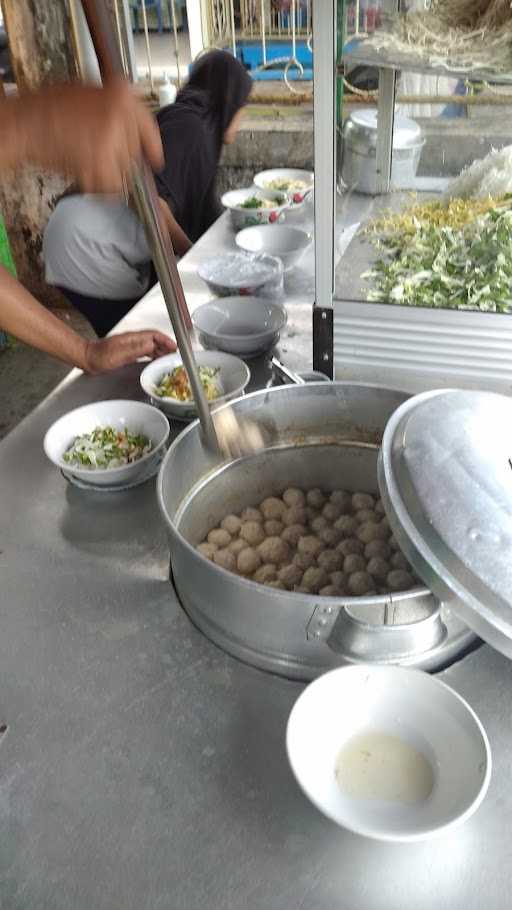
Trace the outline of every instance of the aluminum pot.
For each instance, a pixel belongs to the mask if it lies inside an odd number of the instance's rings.
[[[374,196],[377,192],[376,148],[377,144],[377,112],[374,108],[354,111],[346,120],[342,130],[338,134],[338,151],[339,175],[345,188]],[[425,141],[421,129],[415,121],[395,114],[391,169],[391,183],[394,188],[409,189],[413,187],[422,151]]]
[[[289,487],[360,490],[377,493],[377,458],[381,435],[391,414],[408,396],[400,391],[347,383],[315,383],[298,386],[285,386],[257,392],[231,403],[236,413],[259,424],[269,441],[265,451],[230,462],[203,449],[198,423],[193,424],[172,444],[161,467],[157,486],[159,503],[169,534],[174,584],[183,606],[193,621],[208,637],[233,655],[256,666],[293,678],[311,679],[331,668],[351,662],[368,661],[396,663],[432,669],[446,664],[476,637],[423,586],[402,594],[359,598],[328,598],[268,588],[235,575],[208,561],[195,547],[230,511],[235,513]]]

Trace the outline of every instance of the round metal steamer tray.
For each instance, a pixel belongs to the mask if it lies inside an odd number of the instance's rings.
[[[231,403],[237,415],[260,424],[268,441],[265,451],[230,462],[204,451],[197,423],[182,433],[167,453],[158,478],[158,499],[169,532],[174,583],[182,604],[194,623],[214,642],[238,658],[260,668],[293,678],[309,680],[332,668],[358,662],[395,663],[434,671],[447,665],[479,640],[456,615],[453,597],[449,607],[435,598],[425,586],[404,593],[360,598],[328,598],[273,589],[236,576],[210,562],[194,548],[229,513],[237,513],[290,486],[372,492],[378,496],[377,459],[384,428],[394,411],[410,397],[401,392],[378,387],[341,383],[318,383],[260,391]]]

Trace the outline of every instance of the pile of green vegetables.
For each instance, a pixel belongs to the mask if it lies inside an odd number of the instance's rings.
[[[512,312],[512,198],[508,195],[505,200],[462,226],[453,227],[448,224],[435,224],[428,218],[417,221],[414,232],[381,231],[373,232],[371,240],[386,252],[363,277],[372,283],[366,299],[375,302],[395,303],[404,305],[474,310],[502,313]]]

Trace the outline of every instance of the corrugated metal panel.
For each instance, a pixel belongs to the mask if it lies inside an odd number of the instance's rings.
[[[336,378],[396,385],[414,391],[441,386],[491,388],[512,394],[512,316],[494,314],[420,309],[356,302],[334,301],[334,361]]]

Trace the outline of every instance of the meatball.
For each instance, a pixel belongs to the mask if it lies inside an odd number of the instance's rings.
[[[307,594],[311,594],[312,593],[309,588],[307,588],[302,585],[299,585],[294,587],[294,589],[293,589],[295,593]]]
[[[391,558],[391,567],[395,569],[409,570],[409,565],[407,560],[401,552],[396,551]]]
[[[239,534],[242,522],[239,517],[233,514],[230,514],[225,517],[221,523],[220,527],[224,530],[228,532],[231,536],[235,536]]]
[[[307,492],[306,497],[307,502],[309,506],[314,508],[318,510],[322,509],[326,501],[326,497],[318,487]]]
[[[332,502],[329,502],[323,507],[322,514],[329,522],[334,522],[342,515],[342,510],[339,506]]]
[[[344,491],[333,491],[330,495],[330,502],[331,502],[340,508],[340,514],[346,513],[351,511],[351,495]]]
[[[282,515],[280,520],[287,526],[291,526],[297,524],[306,525],[308,520],[306,509],[300,506],[294,506],[285,510]]]
[[[352,496],[352,508],[354,512],[364,509],[373,509],[375,504],[374,497],[369,494],[363,493],[354,493]]]
[[[252,507],[248,507],[242,512],[240,517],[242,522],[263,522],[263,516],[259,509]]]
[[[327,573],[330,573],[341,569],[343,564],[344,558],[342,554],[335,550],[331,550],[327,549],[320,553],[317,559],[318,566],[324,568]]]
[[[264,529],[265,533],[268,537],[279,536],[281,535],[284,528],[284,524],[280,521],[276,519],[271,519],[264,522]]]
[[[364,524],[360,525],[356,533],[357,538],[365,544],[367,544],[374,540],[381,539],[379,540],[384,540],[388,537],[386,530],[381,525],[374,522],[365,522]]]
[[[253,576],[253,580],[261,584],[268,584],[273,581],[277,580],[277,566],[270,564],[266,564],[261,566],[255,572]]]
[[[330,574],[330,580],[331,584],[335,587],[342,593],[346,590],[348,580],[346,574],[341,571],[335,571]]]
[[[258,553],[254,548],[247,547],[238,554],[237,561],[237,568],[241,575],[251,576],[261,565],[261,559]]]
[[[388,538],[391,534],[391,529],[388,518],[385,516],[380,520],[380,524],[387,532],[387,536]]]
[[[231,542],[231,536],[226,530],[219,528],[215,528],[209,532],[207,539],[208,543],[213,544],[220,548],[224,548],[228,546]]]
[[[262,502],[260,506],[260,510],[265,519],[280,519],[283,514],[286,510],[286,507],[283,501],[275,497],[269,497]]]
[[[392,535],[389,539],[389,545],[393,551],[398,551],[400,550],[398,542],[397,542],[395,537]]]
[[[364,546],[361,541],[354,538],[348,538],[343,540],[336,546],[336,550],[341,553],[345,556],[348,556],[353,554],[362,555],[364,550]]]
[[[385,509],[381,499],[378,499],[375,505],[375,512],[379,515],[384,516],[385,514]]]
[[[258,552],[263,563],[268,563],[278,565],[289,562],[290,556],[290,549],[286,542],[279,537],[269,537],[260,544],[258,548]]]
[[[316,593],[329,582],[328,576],[322,568],[316,567],[309,567],[304,573],[302,580],[302,586],[308,588],[312,593]]]
[[[303,570],[295,564],[291,563],[281,568],[278,573],[278,580],[283,583],[286,588],[293,590],[293,588],[301,583],[303,574]]]
[[[327,519],[323,515],[319,515],[313,519],[310,526],[312,531],[318,534],[329,526]]]
[[[369,509],[362,509],[357,512],[354,516],[358,524],[362,524],[366,522],[380,523],[380,517],[377,517],[374,511]]]
[[[268,586],[273,588],[282,590],[286,590],[286,586],[282,582],[278,580],[275,580],[268,583]]]
[[[320,596],[331,596],[329,597],[341,596],[343,592],[338,589],[335,585],[330,584],[325,586],[318,592]]]
[[[369,542],[364,549],[364,554],[367,559],[370,559],[374,557],[379,557],[384,559],[388,559],[391,553],[389,544],[385,541],[379,539]]]
[[[203,542],[197,546],[197,550],[204,556],[208,559],[213,560],[215,553],[218,549],[217,545],[209,543]]]
[[[323,543],[317,537],[310,535],[300,538],[298,545],[298,550],[300,554],[313,557],[315,559],[324,548]]]
[[[318,536],[326,546],[330,547],[334,547],[341,541],[342,537],[342,532],[334,527],[330,527],[328,526],[320,531]]]
[[[234,554],[227,549],[216,550],[213,560],[216,564],[225,569],[232,572],[236,572],[237,568],[237,560]]]
[[[351,594],[355,596],[363,596],[366,594],[374,593],[375,589],[375,583],[371,576],[366,571],[357,571],[350,575],[348,582],[348,588]]]
[[[369,560],[366,568],[368,573],[379,582],[384,582],[390,570],[389,563],[383,558],[376,556]]]
[[[363,557],[357,554],[351,554],[346,556],[343,563],[343,570],[347,575],[351,575],[353,573],[364,572],[366,568],[366,562]]]
[[[300,524],[295,524],[285,528],[281,535],[283,540],[287,542],[292,548],[296,547],[301,537],[305,536],[307,532],[306,527]]]
[[[253,521],[247,521],[242,524],[240,532],[240,537],[247,542],[250,546],[257,546],[264,541],[265,537],[263,526],[259,522]]]
[[[345,537],[350,538],[355,532],[357,528],[357,522],[353,516],[343,515],[335,521],[334,526],[337,530],[341,531]]]
[[[237,556],[242,550],[246,549],[248,545],[246,541],[241,538],[237,538],[230,543],[227,549],[232,552]]]
[[[391,591],[397,591],[408,590],[414,586],[414,581],[412,575],[407,571],[400,569],[393,569],[388,575],[386,581]]]
[[[304,571],[307,569],[316,565],[316,558],[311,555],[298,552],[293,556],[293,563],[299,567]]]
[[[282,498],[287,507],[291,508],[296,507],[304,507],[306,503],[306,497],[303,491],[297,488],[289,488],[284,491]]]

